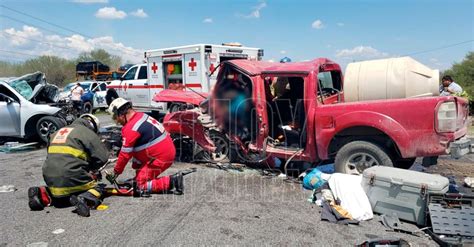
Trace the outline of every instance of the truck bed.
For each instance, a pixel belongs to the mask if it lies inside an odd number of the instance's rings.
[[[463,98],[448,96],[446,97],[427,97],[419,98],[365,101],[324,105],[319,105],[316,111],[316,132],[317,140],[321,140],[318,144],[318,154],[323,158],[327,157],[327,147],[334,136],[344,130],[352,127],[363,126],[369,126],[379,130],[386,134],[396,143],[402,158],[426,156],[433,156],[445,154],[449,146],[449,143],[466,135],[468,123],[468,101]],[[447,101],[454,101],[457,105],[457,130],[453,133],[437,133],[435,126],[435,119],[439,104]],[[317,124],[327,121],[331,118],[332,126]]]

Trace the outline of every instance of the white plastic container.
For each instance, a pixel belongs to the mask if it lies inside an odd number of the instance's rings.
[[[426,224],[426,194],[443,194],[447,192],[449,187],[449,182],[448,178],[438,175],[384,166],[374,166],[363,171],[362,186],[368,197],[374,213],[387,214],[395,213],[400,219],[416,223],[422,226]]]
[[[435,96],[439,95],[439,70],[433,70],[410,57],[403,57],[399,58],[394,58],[356,62],[348,64],[344,76],[344,93],[345,101],[349,102],[382,99],[390,99],[429,96]]]

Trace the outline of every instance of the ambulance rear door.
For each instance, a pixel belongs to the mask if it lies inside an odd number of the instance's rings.
[[[208,81],[203,74],[205,74],[205,70],[202,68],[204,64],[202,54],[203,53],[197,52],[191,53],[184,54],[184,64],[183,69],[184,81],[185,87],[189,90],[200,92],[205,92],[209,91],[208,84],[207,86]]]
[[[163,55],[163,67],[162,71],[163,75],[162,77],[163,81],[163,85],[165,89],[174,89],[176,90],[182,88],[184,84],[183,71],[183,54],[170,54],[168,55]],[[177,53],[177,50],[171,50],[172,52]]]
[[[153,56],[147,58],[148,62],[147,64],[148,72],[148,77],[149,97],[151,105],[154,105],[153,100],[154,95],[160,91],[164,88],[163,79],[163,68],[162,57],[160,56]]]
[[[205,67],[207,70],[205,74],[206,78],[209,82],[209,90],[205,92],[210,92],[217,80],[217,77],[218,71],[214,71],[219,68],[217,67],[219,66],[218,55],[217,53],[206,53],[205,58]]]

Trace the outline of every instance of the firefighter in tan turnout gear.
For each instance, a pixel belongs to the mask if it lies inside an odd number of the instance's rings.
[[[97,134],[99,127],[99,120],[94,116],[90,114],[84,114],[70,125],[63,128],[51,135],[48,147],[48,154],[43,167],[43,176],[47,187],[32,187],[28,189],[29,207],[33,210],[41,210],[50,205],[57,207],[75,206],[78,214],[86,217],[90,215],[90,209],[95,208],[100,205],[103,197],[103,193],[92,176],[91,171],[97,170],[107,162],[109,157],[109,153]]]

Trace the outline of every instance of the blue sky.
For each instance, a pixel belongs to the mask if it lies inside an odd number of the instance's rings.
[[[118,0],[25,1],[21,0],[2,0],[2,5],[74,31],[68,31],[23,15],[0,6],[0,27],[2,34],[0,38],[0,59],[10,58],[15,61],[42,54],[53,54],[72,58],[80,52],[100,47],[124,56],[126,60],[139,61],[144,50],[199,43],[239,42],[247,46],[264,48],[266,60],[278,60],[286,55],[296,61],[312,59],[318,57],[328,57],[345,66],[348,62],[387,57],[394,57],[433,49],[474,39],[474,0],[439,1],[435,0],[363,1],[291,1],[287,0],[247,1],[204,0],[200,1]],[[446,69],[454,62],[460,62],[468,51],[474,51],[474,41],[460,45],[414,55],[414,58],[433,68]]]

